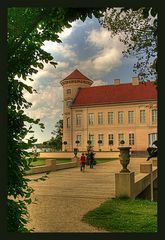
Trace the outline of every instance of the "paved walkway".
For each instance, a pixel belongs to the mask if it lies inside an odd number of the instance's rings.
[[[87,168],[84,173],[79,171],[79,168],[75,168],[51,172],[48,176],[50,177],[45,181],[33,182],[32,180],[31,185],[35,190],[32,197],[37,199],[37,204],[30,204],[29,208],[30,216],[30,223],[28,227],[35,228],[34,232],[105,232],[105,231],[97,229],[81,221],[84,214],[91,210],[96,208],[107,199],[115,196],[115,187],[114,183],[115,179],[115,173],[120,171],[121,166],[118,160],[106,163],[99,164],[93,169]],[[140,169],[140,163],[147,161],[143,158],[132,158],[128,168],[136,173],[138,173]],[[42,174],[39,174],[31,176],[32,179],[42,176]]]

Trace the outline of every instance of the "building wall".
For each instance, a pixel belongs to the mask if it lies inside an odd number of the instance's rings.
[[[71,126],[68,130],[65,123],[64,126],[65,138],[69,140],[67,141],[72,143],[67,145],[67,150],[73,150],[73,148],[77,146],[75,142],[77,138],[77,135],[81,135],[81,143],[78,147],[80,151],[85,151],[87,146],[87,141],[89,138],[89,134],[94,135],[94,150],[98,151],[100,147],[104,151],[109,151],[110,147],[108,143],[108,134],[113,134],[114,138],[114,145],[110,149],[117,150],[119,146],[118,139],[118,133],[124,134],[124,139],[125,143],[124,146],[129,146],[129,138],[128,140],[129,133],[134,133],[134,145],[131,144],[132,150],[145,151],[149,145],[148,138],[148,134],[157,133],[157,123],[152,123],[152,109],[157,109],[156,101],[151,101],[149,102],[145,102],[121,104],[107,105],[88,107],[70,108],[70,113],[72,120]],[[140,123],[140,110],[145,110],[146,114],[146,119],[145,123]],[[134,123],[128,123],[128,111],[134,111]],[[114,112],[114,124],[108,124],[108,112]],[[98,142],[98,134],[104,134],[104,145],[99,147]],[[88,123],[88,116],[89,112],[94,114],[94,124],[90,126]],[[118,112],[123,111],[124,115],[124,120],[122,124],[118,124]],[[98,122],[98,112],[102,112],[104,117],[103,124],[99,125]],[[81,125],[77,127],[76,118],[76,114],[81,114]]]
[[[73,120],[72,111],[72,110],[68,104],[72,102],[76,96],[80,87],[82,88],[85,87],[89,87],[93,82],[92,80],[78,79],[76,80],[72,80],[62,81],[63,87],[63,142],[66,141],[67,143],[67,145],[63,145],[62,150],[68,149],[66,150],[72,151],[74,146],[73,145],[73,132],[72,134],[73,129],[72,118]],[[70,119],[70,127],[67,127],[69,117]],[[71,90],[69,94],[68,92],[69,88]]]
[[[78,144],[79,151],[86,151],[87,147],[87,140],[89,140],[89,135],[94,135],[94,142],[93,147],[97,152],[100,148],[103,151],[108,151],[111,149],[115,151],[118,150],[119,145],[118,134],[124,134],[124,138],[125,144],[122,146],[131,146],[132,150],[141,151],[146,151],[147,147],[151,144],[155,137],[156,136],[151,136],[153,140],[149,142],[149,134],[157,134],[157,120],[154,124],[152,121],[152,110],[157,108],[157,102],[155,101],[134,102],[113,104],[108,104],[93,106],[73,107],[67,103],[68,101],[72,102],[75,98],[80,88],[90,87],[93,81],[85,78],[83,79],[74,79],[65,79],[60,82],[63,87],[63,142],[67,140],[67,145],[63,146],[63,150],[74,151],[72,150],[78,146],[75,142],[77,140],[77,136],[81,136],[81,144]],[[114,112],[114,123],[109,125],[108,121],[108,112]],[[144,124],[140,122],[140,111],[145,109],[146,117]],[[128,111],[134,111],[134,119],[133,123],[128,123]],[[93,112],[94,116],[94,124],[89,126],[88,121],[88,114]],[[103,124],[98,124],[98,115],[99,111],[103,113],[104,118]],[[104,138],[104,142],[102,146],[99,146],[98,141],[98,134],[103,134]],[[122,111],[124,114],[123,123],[118,123],[118,112]],[[114,141],[113,146],[109,146],[108,135],[113,133]],[[134,145],[130,145],[129,140],[129,134],[134,134]],[[132,85],[138,85],[139,81],[137,77],[134,77],[132,81]],[[76,117],[77,115],[81,115],[81,123],[78,127]],[[118,78],[113,84],[120,84],[120,80]],[[70,119],[70,124],[68,127],[68,119]],[[68,93],[68,89],[72,90]]]

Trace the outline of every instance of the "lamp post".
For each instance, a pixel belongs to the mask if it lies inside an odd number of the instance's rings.
[[[91,150],[91,145],[92,141],[90,140],[88,140],[87,143],[88,144],[87,149],[88,151]]]

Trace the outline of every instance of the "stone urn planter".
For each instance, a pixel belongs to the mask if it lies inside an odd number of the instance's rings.
[[[121,147],[117,148],[120,150],[120,156],[119,154],[120,162],[121,164],[123,168],[122,168],[120,172],[122,173],[126,172],[124,173],[130,172],[127,168],[128,165],[130,161],[130,151],[131,147]]]
[[[77,147],[76,149],[75,147],[73,153],[74,151],[74,158],[73,156],[72,161],[77,163],[78,165],[79,163],[79,159],[77,155],[78,151]]]
[[[79,148],[74,148],[74,154],[75,156],[73,157],[77,157],[78,149]]]

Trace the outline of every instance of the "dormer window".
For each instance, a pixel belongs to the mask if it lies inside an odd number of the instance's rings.
[[[67,93],[68,95],[71,94],[71,89],[67,89]]]
[[[70,107],[72,102],[72,100],[68,100],[67,103],[67,107]]]

